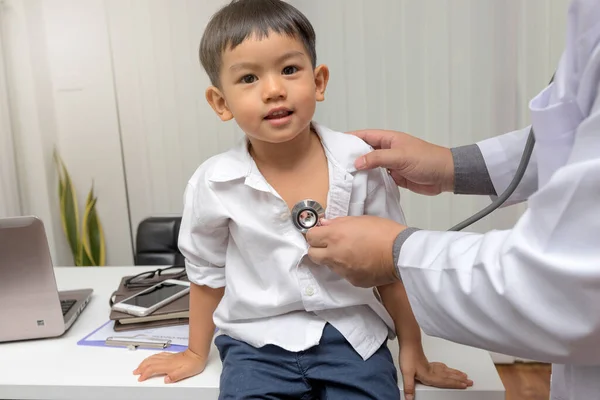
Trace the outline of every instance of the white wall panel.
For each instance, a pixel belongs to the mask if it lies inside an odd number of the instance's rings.
[[[20,215],[21,211],[19,194],[18,181],[14,150],[14,144],[11,120],[9,97],[7,82],[8,77],[5,58],[5,32],[2,16],[4,10],[4,6],[0,1],[0,217]]]
[[[234,122],[222,123],[207,104],[204,94],[209,82],[199,63],[198,54],[199,39],[210,16],[220,5],[219,1],[107,0],[107,7],[118,102],[123,141],[123,147],[132,224],[135,230],[140,221],[149,216],[181,213],[185,184],[199,164],[210,156],[228,149],[242,136]]]
[[[2,20],[6,28],[3,32],[6,48],[11,114],[18,169],[22,213],[38,215],[45,223],[55,263],[59,265],[72,265],[73,261],[61,226],[57,192],[58,182],[52,155],[55,148],[60,152],[69,170],[78,195],[80,215],[83,215],[85,200],[93,181],[98,200],[97,208],[106,236],[108,265],[130,265],[133,259],[119,131],[104,0],[51,0],[5,0]]]
[[[543,87],[559,57],[564,41],[566,1],[474,0],[381,0],[377,1],[347,0],[309,1],[291,0],[311,20],[317,32],[318,62],[327,64],[332,72],[325,102],[318,105],[316,120],[334,129],[347,130],[374,127],[402,130],[443,145],[466,144],[521,127],[528,123],[527,100]],[[199,40],[210,15],[227,1],[156,0],[138,1],[107,0],[130,201],[133,226],[146,216],[181,212],[181,199],[185,183],[198,164],[212,155],[227,149],[240,135],[234,123],[222,124],[203,98],[208,81],[197,58]],[[445,229],[485,206],[489,199],[467,196],[444,195],[433,198],[403,192],[403,203],[410,223],[424,228]],[[518,218],[523,206],[503,210],[472,227],[476,231],[508,227]]]
[[[101,211],[109,234],[109,259],[121,264],[130,260],[129,221],[134,229],[146,216],[181,213],[184,184],[201,162],[233,145],[242,135],[234,122],[222,123],[207,104],[203,94],[209,83],[197,57],[199,41],[208,19],[226,0],[63,0],[51,2],[5,0],[9,12],[4,16],[7,59],[17,163],[23,212],[35,212],[46,216],[54,235],[62,235],[55,223],[54,176],[49,153],[57,144],[72,168],[82,198],[91,178],[98,184]],[[311,19],[317,32],[318,62],[328,64],[332,74],[325,102],[318,104],[316,120],[338,131],[374,127],[402,130],[443,145],[464,145],[528,124],[527,101],[543,87],[551,75],[564,44],[567,0],[508,0],[500,2],[492,0],[346,0],[308,1],[292,0]],[[403,205],[411,225],[443,230],[488,204],[486,198],[445,195],[431,198],[403,192]],[[478,231],[512,226],[524,206],[502,210],[471,228]],[[3,149],[9,146],[7,128],[2,131]],[[3,187],[8,187],[7,168],[3,168]],[[1,122],[8,127],[5,113]],[[65,251],[60,239],[56,245]]]

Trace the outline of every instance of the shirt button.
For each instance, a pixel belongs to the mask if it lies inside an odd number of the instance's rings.
[[[313,287],[311,286],[309,286],[305,288],[305,294],[308,296],[310,296],[314,295],[315,292]]]
[[[282,220],[287,220],[289,217],[289,213],[284,213],[280,214],[281,221]]]

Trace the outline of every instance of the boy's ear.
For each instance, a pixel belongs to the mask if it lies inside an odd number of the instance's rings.
[[[218,88],[214,86],[210,86],[206,91],[205,95],[208,102],[213,109],[222,121],[228,121],[232,119],[233,115],[227,106],[226,101],[222,93]]]
[[[320,65],[315,69],[315,73],[316,99],[318,101],[324,101],[325,97],[325,93],[329,78],[329,68],[325,65]]]

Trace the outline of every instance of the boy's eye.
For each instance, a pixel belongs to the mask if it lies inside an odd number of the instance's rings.
[[[284,75],[289,75],[293,74],[298,71],[298,68],[294,66],[288,66],[284,68],[282,72],[283,72]]]
[[[248,84],[254,83],[256,80],[257,79],[256,76],[252,75],[246,75],[241,78],[241,82]]]

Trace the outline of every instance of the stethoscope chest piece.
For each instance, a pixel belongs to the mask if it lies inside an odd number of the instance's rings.
[[[320,219],[324,217],[325,211],[319,203],[311,199],[307,199],[296,203],[292,210],[292,220],[296,228],[302,233],[306,233],[310,229],[319,224]]]

